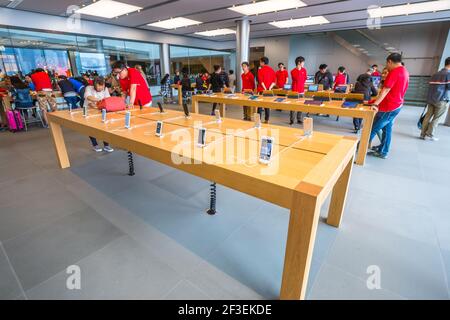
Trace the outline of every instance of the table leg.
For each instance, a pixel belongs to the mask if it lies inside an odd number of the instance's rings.
[[[292,300],[305,299],[307,285],[316,233],[320,212],[320,206],[316,195],[312,193],[295,192],[292,206],[290,216],[285,257],[280,296],[280,299],[287,300]]]
[[[226,105],[224,104],[220,104],[220,109],[221,117],[224,118],[225,118],[226,110]]]
[[[374,116],[374,112],[373,114],[367,115],[363,120],[363,126],[359,144],[358,152],[357,153],[356,164],[360,165],[364,165],[366,156],[369,146],[370,133],[371,133]]]
[[[352,171],[354,158],[352,157],[333,188],[331,200],[328,214],[327,223],[335,227],[339,227],[342,218],[347,196],[347,194],[351,173]]]
[[[64,139],[61,126],[58,124],[53,122],[49,122],[50,131],[51,131],[55,148],[55,149],[60,166],[63,169],[70,167],[70,164],[67,151],[66,148]]]
[[[182,89],[181,85],[179,86],[178,87],[178,103],[181,107],[183,103]]]
[[[193,99],[192,102],[192,113],[199,113],[199,103],[197,99]]]

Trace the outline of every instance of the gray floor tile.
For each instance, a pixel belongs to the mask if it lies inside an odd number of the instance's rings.
[[[25,290],[31,288],[84,257],[98,250],[123,234],[123,233],[90,208],[77,212],[57,220],[52,223],[36,229],[5,242],[4,247],[10,259],[11,263],[19,278]]]
[[[321,268],[314,285],[308,298],[312,300],[363,300],[367,299],[372,300],[395,300],[404,299],[404,298],[396,294],[382,288],[369,290],[367,287],[366,282],[337,268],[327,264],[326,264]]]
[[[20,286],[16,278],[9,262],[0,243],[0,300],[14,299],[22,294]]]
[[[198,288],[193,285],[193,284],[186,280],[183,280],[163,299],[168,300],[207,300],[210,298]]]
[[[445,283],[445,277],[438,246],[406,238],[363,222],[352,221],[347,223],[347,229],[338,235],[334,244],[329,253],[326,263],[336,266],[361,279],[367,279],[366,271],[369,266],[376,265],[381,269],[381,284],[383,288],[409,299],[444,299],[448,295]]]
[[[80,267],[81,275],[81,290],[67,290],[66,283],[68,274],[62,272],[28,291],[26,296],[30,299],[161,299],[169,293],[181,279],[181,276],[142,246],[128,236],[124,236],[114,241],[100,250],[76,263]]]
[[[19,235],[32,229],[37,228],[55,220],[68,215],[74,212],[86,209],[87,205],[64,188],[58,191],[50,190],[42,190],[30,196],[24,196],[13,204],[6,206],[0,206],[0,210],[2,214],[0,229],[0,241],[4,241]]]

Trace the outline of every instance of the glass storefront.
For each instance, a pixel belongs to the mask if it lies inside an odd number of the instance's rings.
[[[232,52],[200,49],[194,48],[175,46],[170,46],[171,73],[174,74],[176,70],[182,71],[185,68],[192,77],[199,73],[207,71],[209,72],[213,72],[213,65],[221,65],[226,71],[233,69],[234,61]]]

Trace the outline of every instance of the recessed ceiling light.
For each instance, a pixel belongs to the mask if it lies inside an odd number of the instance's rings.
[[[181,17],[176,17],[178,18],[173,18],[149,24],[148,25],[148,26],[166,29],[173,29],[195,25],[198,25],[202,23],[202,22],[197,21]]]
[[[267,0],[255,2],[248,4],[236,6],[233,6],[227,9],[243,14],[247,16],[260,14],[284,10],[297,8],[307,6],[304,2],[297,0]]]
[[[195,34],[205,36],[211,37],[212,36],[217,36],[224,35],[235,34],[236,32],[235,30],[229,29],[223,28],[225,29],[219,29],[207,31],[199,32],[195,32]]]
[[[106,18],[113,18],[142,9],[141,7],[136,6],[123,3],[117,1],[109,0],[101,0],[95,2],[80,9],[76,10],[77,13]]]
[[[358,44],[353,44],[353,46],[357,48],[358,47],[360,47],[360,45]]]
[[[450,0],[439,0],[437,1],[429,1],[425,2],[394,6],[372,8],[367,10],[371,18],[380,18],[384,17],[406,15],[422,13],[441,11],[446,10],[450,10]]]
[[[397,49],[396,48],[392,47],[386,47],[386,50],[392,51]]]
[[[294,19],[279,21],[270,22],[269,24],[279,28],[287,28],[298,27],[316,25],[330,23],[325,17],[321,16],[317,16],[313,17],[303,18],[298,19]]]

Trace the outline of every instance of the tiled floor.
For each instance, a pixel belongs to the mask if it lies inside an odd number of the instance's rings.
[[[226,188],[218,186],[218,215],[209,217],[204,211],[208,204],[208,182],[140,157],[135,158],[137,176],[126,176],[127,164],[125,151],[117,151],[112,154],[96,154],[90,150],[87,138],[71,131],[65,131],[72,167],[66,171],[58,169],[48,129],[33,128],[27,133],[0,133],[0,299],[277,299],[280,287],[289,211]],[[425,142],[417,138],[416,122],[421,109],[405,107],[396,124],[392,151],[388,160],[369,157],[365,167],[355,166],[343,223],[339,230],[320,222],[312,264],[307,295],[308,299],[449,299],[450,269],[450,127],[439,127],[440,142]],[[351,120],[342,118],[337,122],[332,118],[315,118],[315,130],[351,135]],[[81,267],[81,290],[68,290],[65,284],[69,275],[66,271],[71,264]],[[374,265],[380,269],[380,289],[369,290],[367,268]],[[271,123],[287,125],[288,113],[274,111]],[[228,116],[239,118],[241,113],[239,108],[229,107]],[[210,106],[201,106],[202,113],[208,113]]]

